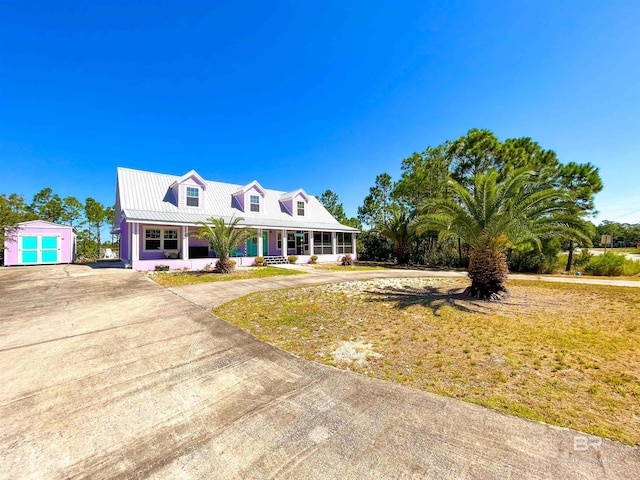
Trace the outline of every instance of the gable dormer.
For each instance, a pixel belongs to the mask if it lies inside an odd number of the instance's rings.
[[[234,201],[242,212],[252,214],[259,214],[265,212],[265,198],[266,192],[256,180],[242,187],[234,193],[232,195]]]
[[[169,188],[173,193],[176,200],[176,206],[183,208],[203,210],[204,206],[206,183],[204,180],[194,169],[187,173],[175,181]]]
[[[289,214],[295,217],[303,217],[308,216],[309,197],[303,189],[297,189],[297,190],[283,194],[279,199],[281,204]]]

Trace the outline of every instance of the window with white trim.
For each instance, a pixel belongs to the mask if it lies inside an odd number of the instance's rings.
[[[342,254],[349,254],[353,253],[352,233],[337,232],[336,236],[337,246],[337,253]]]
[[[186,190],[186,204],[187,206],[198,207],[199,205],[199,189],[196,187],[187,187]]]
[[[296,247],[296,243],[295,234],[293,233],[287,233],[287,249],[295,249]]]
[[[314,254],[332,254],[332,247],[331,232],[322,232],[314,231]]]
[[[279,232],[277,234],[277,246],[276,248],[280,250],[282,249],[282,234],[283,233]]]
[[[145,228],[144,245],[144,251],[169,250],[178,250],[179,236],[179,230],[176,228]]]
[[[297,215],[300,216],[304,216],[305,214],[305,203],[302,201],[298,201],[297,204]]]
[[[260,197],[256,195],[251,195],[250,198],[250,211],[253,212],[260,212]]]

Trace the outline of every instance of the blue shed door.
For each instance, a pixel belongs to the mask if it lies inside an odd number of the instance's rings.
[[[38,236],[21,236],[21,243],[20,262],[24,264],[38,264]]]
[[[19,255],[20,259],[20,263],[25,264],[54,263],[58,263],[60,258],[60,240],[58,236],[44,236],[31,235],[20,237],[20,250]]]

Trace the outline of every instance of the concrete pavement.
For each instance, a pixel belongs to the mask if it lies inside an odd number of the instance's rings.
[[[630,479],[640,471],[640,449],[564,429],[505,415],[485,408],[301,360],[259,340],[146,279],[142,274],[122,269],[95,269],[74,265],[0,269],[1,322],[0,331],[0,479],[122,478],[249,479],[277,478],[414,479],[433,478],[532,479]],[[211,296],[231,281],[209,284]],[[304,276],[289,277],[303,282]]]

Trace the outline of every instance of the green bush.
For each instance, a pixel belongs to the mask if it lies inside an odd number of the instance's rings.
[[[259,257],[255,257],[254,263],[255,261],[255,266],[263,266],[265,265],[265,261],[264,257],[263,257],[257,256]]]
[[[316,255],[312,255],[310,258],[310,263],[312,264],[316,264],[318,259],[318,256]]]
[[[511,252],[509,256],[509,269],[514,272],[539,273],[552,273],[557,266],[557,260],[561,245],[559,240],[555,239],[543,241],[541,251],[535,245],[529,244]]]
[[[574,254],[573,261],[573,267],[577,270],[583,269],[587,265],[591,262],[593,256],[587,248],[583,248],[578,256]]]
[[[295,264],[297,262],[298,258],[296,255],[289,255],[288,258],[288,262],[291,264]]]
[[[612,252],[607,252],[605,255],[594,256],[584,268],[585,273],[601,276],[619,276],[623,275],[628,276],[632,276],[640,274],[640,262],[628,259],[623,255],[616,254]]]

